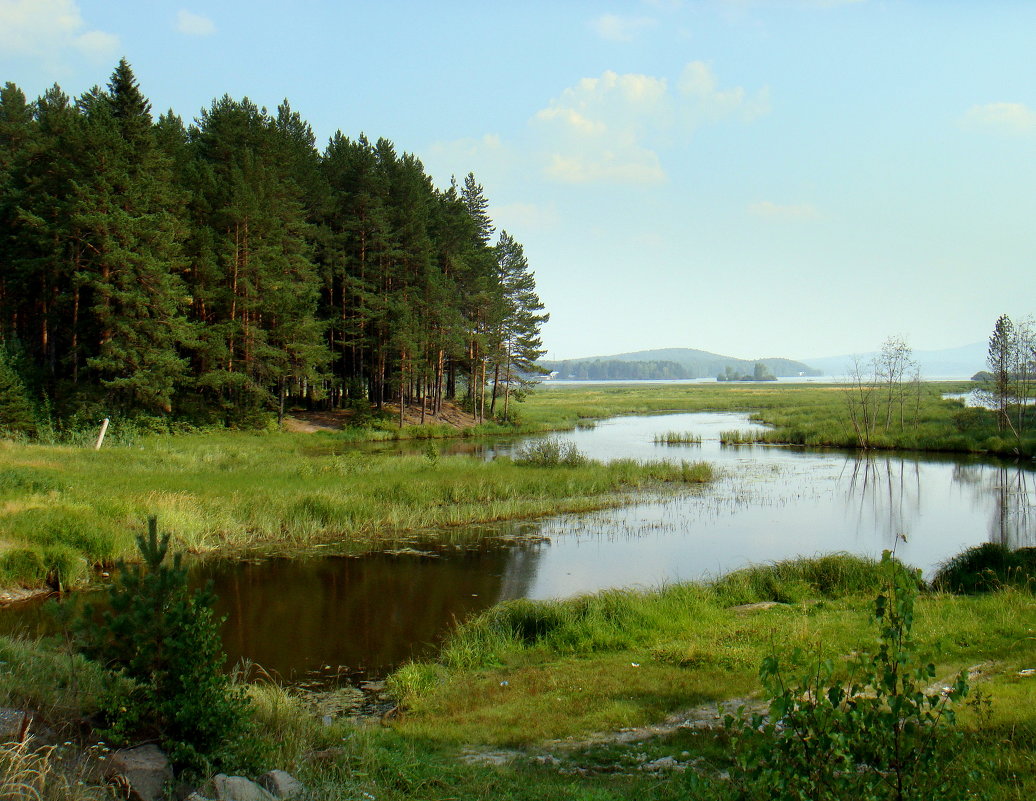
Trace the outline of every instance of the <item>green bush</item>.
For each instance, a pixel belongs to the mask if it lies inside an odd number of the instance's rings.
[[[13,365],[14,360],[4,345],[0,344],[0,433],[7,432],[16,434],[33,435],[36,431],[36,415],[26,387]]]
[[[561,441],[552,437],[529,443],[515,452],[513,459],[516,464],[543,467],[576,467],[583,466],[589,463],[589,459],[580,452],[574,443]]]
[[[139,536],[136,541],[145,565],[120,565],[118,579],[109,587],[109,608],[99,622],[89,606],[78,623],[85,653],[130,680],[130,690],[116,690],[103,702],[109,740],[119,743],[139,739],[157,739],[177,766],[198,770],[248,763],[246,740],[251,725],[249,701],[241,688],[234,686],[222,669],[224,659],[216,621],[211,608],[214,597],[209,589],[189,591],[187,574],[177,553],[170,565],[167,561],[169,533],[158,539],[156,519],[149,519],[149,537]]]
[[[785,666],[775,654],[764,658],[759,673],[768,701],[768,713],[727,715],[726,727],[733,740],[734,766],[730,773],[729,795],[738,799],[839,800],[912,799],[930,801],[974,797],[974,782],[954,767],[953,752],[959,748],[961,735],[950,728],[954,720],[954,705],[968,693],[967,673],[962,670],[950,688],[932,687],[935,665],[922,659],[913,638],[914,605],[921,573],[904,568],[886,552],[882,562],[889,584],[875,599],[874,620],[878,629],[877,651],[851,656],[837,673],[832,660],[808,660],[796,649]],[[797,682],[789,673],[800,669]]]
[[[1036,548],[1030,547],[1013,550],[999,543],[984,543],[964,551],[942,565],[933,580],[932,585],[937,590],[961,594],[970,594],[993,591],[1006,586],[1036,589]]]

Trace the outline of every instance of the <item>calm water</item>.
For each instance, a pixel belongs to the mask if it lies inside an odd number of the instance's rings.
[[[380,675],[408,658],[428,654],[456,622],[498,601],[519,597],[556,598],[611,587],[647,586],[720,574],[750,563],[840,551],[875,556],[898,543],[897,554],[930,574],[940,562],[967,547],[990,540],[1016,547],[1036,544],[1036,473],[1029,467],[952,458],[846,454],[775,447],[724,447],[719,444],[720,431],[754,427],[742,414],[693,414],[616,418],[587,429],[556,435],[592,458],[707,460],[721,473],[714,485],[673,495],[650,497],[623,509],[472,529],[444,544],[409,540],[386,552],[357,557],[275,559],[251,563],[209,562],[195,570],[198,580],[213,580],[219,597],[219,613],[227,616],[223,641],[231,659],[248,658],[288,680],[325,682],[339,676]],[[38,630],[46,624],[36,603],[0,613],[0,630]],[[673,430],[701,435],[701,446],[655,445],[654,435]],[[521,445],[511,442],[481,448],[487,459]]]

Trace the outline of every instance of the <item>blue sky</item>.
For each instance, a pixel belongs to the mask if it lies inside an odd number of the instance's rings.
[[[33,97],[55,82],[73,96],[107,80],[119,56],[127,57],[157,113],[171,107],[188,121],[224,92],[274,108],[284,97],[312,124],[321,145],[333,134],[384,136],[419,156],[439,186],[472,170],[485,189],[495,221],[523,243],[551,320],[543,331],[550,357],[565,358],[661,347],[694,347],[745,358],[818,356],[875,350],[888,335],[903,335],[916,349],[935,349],[984,340],[1001,312],[1020,318],[1036,311],[1036,3],[866,0],[650,0],[622,2],[332,2],[328,0],[191,2],[92,0],[0,0],[0,81],[12,81]]]

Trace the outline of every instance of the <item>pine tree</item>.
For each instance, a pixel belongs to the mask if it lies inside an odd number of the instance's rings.
[[[526,388],[533,383],[528,377],[546,372],[536,364],[544,352],[540,336],[541,326],[550,319],[535,291],[534,273],[530,272],[523,246],[502,230],[496,249],[501,300],[498,306],[501,311],[498,322],[496,375],[491,412],[495,410],[498,382],[503,384],[503,418],[509,419],[509,403],[512,392],[516,392],[520,398]]]
[[[35,414],[24,383],[16,371],[9,351],[0,345],[0,432],[8,432],[26,434],[34,434],[36,429]]]
[[[186,295],[181,277],[183,233],[178,215],[183,200],[175,190],[170,159],[158,146],[150,115],[150,105],[141,93],[129,66],[123,59],[112,76],[108,93],[88,95],[80,102],[85,111],[86,144],[77,187],[77,206],[72,219],[86,248],[75,277],[83,294],[88,317],[82,335],[90,351],[84,365],[118,409],[171,412],[174,391],[187,369],[178,347],[190,337],[183,310]]]
[[[239,413],[271,406],[286,394],[304,395],[319,387],[318,378],[328,356],[322,342],[322,326],[315,316],[318,287],[310,239],[314,232],[306,217],[301,193],[284,160],[285,141],[265,110],[245,99],[239,102],[225,96],[204,112],[192,139],[199,165],[193,208],[196,228],[191,271],[195,311],[202,325],[196,355],[199,386]]]

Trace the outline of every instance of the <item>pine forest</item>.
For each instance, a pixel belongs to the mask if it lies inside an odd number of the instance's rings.
[[[92,421],[108,415],[149,416],[211,424],[253,425],[293,407],[337,409],[419,405],[422,415],[435,416],[449,400],[462,404],[479,419],[508,419],[543,354],[538,330],[547,319],[521,244],[504,231],[496,232],[483,188],[472,173],[443,189],[435,186],[417,156],[397,152],[391,141],[335,134],[320,152],[311,127],[285,102],[272,113],[246,99],[218,98],[189,126],[171,111],[155,119],[130,67],[123,59],[107,84],[72,100],[56,85],[32,103],[10,82],[0,93],[0,391],[23,399],[4,403],[63,421]]]

